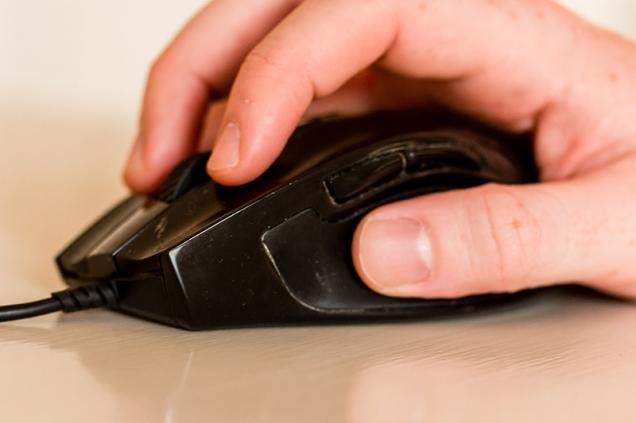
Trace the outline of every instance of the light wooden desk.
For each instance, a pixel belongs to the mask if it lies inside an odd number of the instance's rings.
[[[191,334],[99,310],[66,316],[52,316],[0,325],[0,420],[8,422],[266,422],[579,421],[636,421],[636,306],[601,299],[553,295],[523,304],[514,309],[471,318],[405,324],[223,331]],[[41,298],[62,287],[51,259],[75,234],[126,192],[119,183],[119,170],[136,122],[136,106],[147,63],[198,2],[123,2],[19,2],[0,0],[0,304]]]

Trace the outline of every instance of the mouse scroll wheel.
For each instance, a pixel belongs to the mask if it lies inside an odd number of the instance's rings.
[[[330,177],[325,181],[330,195],[336,203],[344,203],[353,199],[360,195],[385,184],[397,178],[402,174],[404,167],[404,157],[400,154],[388,154],[377,157],[368,158],[354,164]]]
[[[211,180],[206,171],[206,166],[210,153],[199,153],[189,157],[175,167],[167,177],[161,186],[152,196],[154,199],[168,203],[172,203],[194,187]]]

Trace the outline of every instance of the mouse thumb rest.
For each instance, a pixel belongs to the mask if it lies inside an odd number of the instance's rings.
[[[469,123],[422,118],[421,113],[386,113],[354,118],[319,121],[298,128],[280,158],[264,176],[246,186],[230,188],[213,184],[204,172],[208,154],[193,156],[177,166],[157,193],[148,197],[131,196],[106,214],[62,252],[56,260],[65,282],[74,287],[97,281],[110,281],[119,293],[119,302],[110,308],[158,322],[193,330],[227,327],[365,321],[383,319],[435,317],[483,308],[513,298],[509,295],[487,295],[448,300],[424,300],[389,298],[368,289],[357,276],[351,260],[350,244],[354,229],[365,213],[388,202],[429,193],[478,185],[488,182],[521,183],[536,181],[537,174],[532,158],[530,137],[504,135]]]

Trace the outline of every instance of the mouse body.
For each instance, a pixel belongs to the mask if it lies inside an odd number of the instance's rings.
[[[107,280],[118,290],[120,301],[113,309],[154,321],[191,330],[235,327],[307,324],[434,317],[492,306],[512,298],[508,295],[485,295],[449,300],[400,299],[382,296],[367,288],[356,274],[351,258],[350,243],[357,223],[368,211],[389,202],[424,194],[494,182],[514,184],[533,182],[537,177],[529,135],[510,136],[462,119],[444,117],[419,110],[413,110],[344,118],[324,118],[302,125],[294,132],[279,159],[256,181],[240,187],[224,187],[211,181],[204,170],[208,154],[193,155],[175,168],[158,191],[150,196],[132,196],[121,202],[85,231],[56,258],[65,283],[74,286]]]

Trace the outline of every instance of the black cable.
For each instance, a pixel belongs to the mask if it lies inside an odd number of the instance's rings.
[[[118,293],[114,285],[110,282],[100,282],[81,286],[50,294],[52,298],[27,303],[4,306],[0,306],[0,322],[3,322],[28,318],[59,311],[66,312],[73,312],[92,308],[116,306],[118,299]]]
[[[50,313],[63,310],[61,304],[56,298],[50,298],[37,301],[14,305],[4,306],[0,306],[0,322],[23,319]]]

